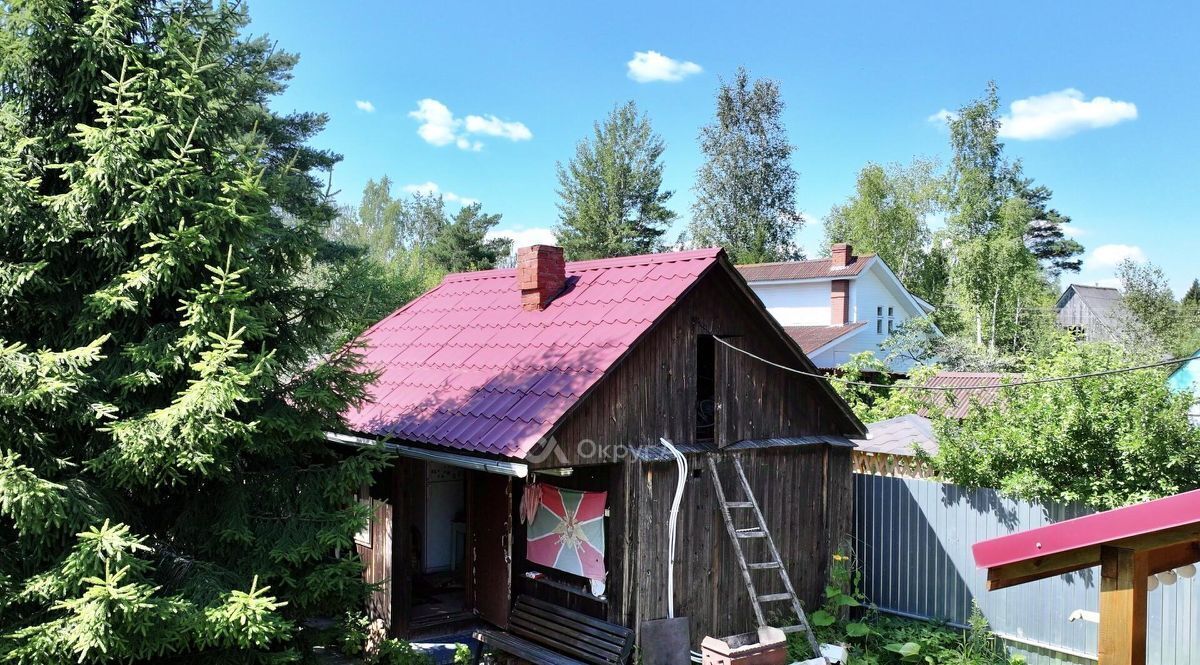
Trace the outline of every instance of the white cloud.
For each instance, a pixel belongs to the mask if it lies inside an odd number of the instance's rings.
[[[450,191],[443,191],[437,183],[428,180],[427,182],[418,184],[409,184],[402,187],[403,191],[412,194],[420,194],[426,196],[433,196],[440,195],[445,202],[457,203],[463,206],[468,206],[479,202],[478,200],[470,197],[462,196]]]
[[[557,243],[553,230],[545,227],[533,227],[524,229],[504,229],[487,232],[486,238],[501,237],[508,238],[513,241],[513,249],[540,244],[552,245]]]
[[[655,51],[636,51],[633,58],[627,62],[627,76],[638,83],[659,82],[678,82],[689,76],[703,72],[702,67],[695,62],[676,60]]]
[[[456,117],[446,105],[435,99],[427,98],[418,101],[416,109],[407,114],[420,122],[417,132],[422,139],[435,146],[456,145],[459,149],[479,152],[485,145],[480,141],[472,138],[472,134],[504,138],[515,142],[533,139],[533,135],[527,126],[520,122],[502,120],[494,115],[481,116],[469,115],[464,119]]]
[[[957,114],[944,108],[927,117],[927,121],[935,124],[944,125],[948,125],[951,120],[957,118]]]
[[[1064,235],[1071,238],[1079,238],[1087,235],[1088,233],[1087,229],[1069,224],[1065,224],[1060,227]]]
[[[1072,87],[1059,91],[1030,97],[1012,102],[1010,106],[1011,113],[1001,116],[1000,137],[1020,140],[1031,140],[1063,138],[1085,130],[1109,127],[1124,121],[1136,119],[1138,112],[1135,103],[1115,100],[1108,97],[1097,97],[1087,100],[1082,92]]]
[[[368,113],[372,113],[376,110],[374,105],[371,101],[365,100],[355,100],[355,106],[360,110]]]
[[[1106,244],[1094,248],[1087,259],[1088,268],[1105,267],[1115,267],[1127,259],[1142,263],[1146,261],[1146,257],[1142,249],[1136,245],[1114,244]]]
[[[493,115],[484,116],[468,115],[465,121],[465,126],[468,133],[506,138],[513,141],[531,140],[533,134],[522,122],[506,122]]]
[[[456,131],[461,123],[444,104],[434,99],[426,98],[418,101],[418,106],[416,110],[409,112],[409,116],[421,122],[417,132],[422,139],[435,146],[443,146],[456,141]]]
[[[1095,286],[1113,288],[1121,288],[1122,284],[1120,279],[1116,277],[1111,277],[1107,278],[1104,278],[1093,280],[1092,284]]]

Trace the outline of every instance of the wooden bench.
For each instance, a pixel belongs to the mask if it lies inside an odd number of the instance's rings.
[[[631,629],[604,621],[527,596],[519,596],[509,616],[509,627],[507,631],[485,629],[476,631],[473,636],[482,643],[496,650],[511,654],[536,665],[620,665],[628,660],[633,648],[634,633]]]

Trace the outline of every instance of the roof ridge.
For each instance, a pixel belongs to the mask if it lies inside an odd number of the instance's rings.
[[[805,259],[786,261],[766,262],[743,264],[737,264],[737,268],[759,267],[800,264],[823,262],[833,261],[832,257],[820,257],[813,259]],[[862,252],[864,253],[852,255],[856,259],[863,259],[877,256],[877,252]]]
[[[565,262],[565,268],[567,273],[615,267],[628,267],[636,265],[647,265],[714,257],[724,250],[719,247],[712,247],[692,250],[652,253]],[[497,279],[516,275],[516,268],[498,268],[496,269],[450,273],[443,278],[443,283],[456,283],[487,279]]]

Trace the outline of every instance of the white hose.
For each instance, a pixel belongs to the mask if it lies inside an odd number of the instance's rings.
[[[668,610],[668,618],[674,618],[674,569],[676,530],[679,509],[681,504],[688,471],[687,461],[683,454],[670,442],[664,438],[660,438],[660,442],[670,451],[676,462],[679,473],[676,490],[669,515],[668,532],[667,592]]]

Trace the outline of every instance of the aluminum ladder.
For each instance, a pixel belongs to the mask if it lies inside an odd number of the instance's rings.
[[[804,632],[815,657],[824,659],[812,630],[751,488],[739,459],[733,456],[732,461],[746,501],[727,501],[714,457],[709,456],[707,461],[721,513],[749,595],[758,626],[768,626],[763,610],[763,603],[790,601],[798,623],[780,628],[785,633]],[[756,570],[776,570],[786,592],[758,595],[751,572]],[[764,539],[770,556],[768,561],[747,563],[741,542],[750,539]],[[731,509],[751,511],[757,526],[737,527],[733,519]]]

